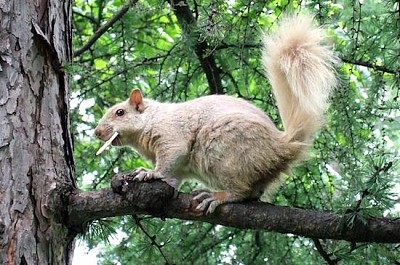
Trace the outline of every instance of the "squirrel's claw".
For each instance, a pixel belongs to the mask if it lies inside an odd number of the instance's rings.
[[[212,196],[212,192],[208,190],[204,189],[200,189],[202,190],[194,190],[193,193],[196,194],[193,198],[193,200],[197,200],[201,201]]]
[[[154,179],[160,179],[164,177],[158,172],[153,170],[141,167],[137,169],[132,174],[136,176],[132,179],[135,181],[148,181]]]
[[[149,173],[150,173],[148,169],[140,167],[141,168],[136,169],[132,174],[136,176],[133,178],[133,181],[145,181],[149,179]]]
[[[216,198],[212,197],[205,199],[196,207],[196,210],[203,211],[206,209],[207,209],[206,214],[210,214],[214,212],[217,206],[218,206],[223,202],[218,201]]]
[[[220,201],[214,194],[214,192],[203,190],[192,199],[200,202],[198,206],[197,205],[196,210],[201,211],[203,211],[207,209],[206,214],[210,214],[214,212],[217,206],[218,206],[224,202]]]
[[[213,213],[218,206],[224,203],[231,202],[243,201],[244,198],[234,193],[229,192],[221,191],[212,192],[208,190],[199,190],[194,192],[196,195],[192,198],[200,203],[196,206],[196,210],[201,211],[207,210],[205,214],[209,214]]]
[[[149,179],[150,171],[150,170],[143,168],[137,168],[132,174],[136,176],[132,179],[135,181],[145,181]]]

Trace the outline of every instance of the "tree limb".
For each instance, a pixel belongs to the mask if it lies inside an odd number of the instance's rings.
[[[70,195],[68,209],[69,217],[66,225],[77,231],[81,231],[85,224],[95,219],[132,214],[146,214],[162,218],[173,218],[206,222],[244,229],[252,229],[294,234],[311,238],[344,240],[352,242],[400,243],[400,218],[367,217],[364,223],[359,217],[350,225],[343,221],[348,219],[349,214],[342,215],[330,212],[312,210],[281,206],[258,202],[233,203],[222,205],[212,214],[206,215],[196,211],[197,202],[192,200],[193,195],[177,191],[162,181],[144,182],[131,182],[127,184],[122,181],[129,173],[119,173],[113,179],[120,182],[121,191],[122,195],[116,193],[111,189],[105,189],[97,191],[84,192],[78,191]],[[114,188],[119,184],[112,183]]]
[[[332,265],[337,265],[339,261],[339,259],[336,259],[332,260],[330,256],[332,255],[328,253],[327,253],[323,247],[320,241],[319,240],[314,238],[313,241],[316,248],[319,253],[322,257],[327,263],[327,264]]]
[[[339,59],[345,63],[362,66],[373,69],[377,71],[379,71],[395,75],[400,73],[400,69],[391,69],[384,66],[380,66],[366,61],[354,60],[340,57],[342,58]]]
[[[200,35],[196,26],[196,22],[195,18],[192,13],[187,2],[180,0],[172,0],[168,1],[174,13],[178,20],[179,25],[186,36],[190,36],[190,38],[195,40],[194,50],[200,62],[202,68],[206,76],[210,89],[210,94],[223,94],[223,88],[220,75],[220,71],[216,63],[214,55],[208,51],[209,47],[207,41],[199,41]]]
[[[98,29],[89,39],[86,44],[85,44],[81,47],[73,52],[74,56],[78,56],[80,55],[89,49],[107,30],[113,26],[115,22],[119,20],[129,9],[129,8],[137,2],[137,0],[129,0],[121,9],[115,13],[113,17],[100,27]]]

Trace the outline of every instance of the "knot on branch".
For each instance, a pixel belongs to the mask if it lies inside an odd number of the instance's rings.
[[[138,210],[161,213],[165,209],[167,204],[168,204],[176,197],[178,193],[175,189],[164,182],[159,180],[154,180],[143,182],[135,181],[134,178],[137,175],[132,172],[124,172],[115,174],[112,179],[111,183],[111,187],[114,192],[120,194],[124,200],[125,200],[134,208]]]

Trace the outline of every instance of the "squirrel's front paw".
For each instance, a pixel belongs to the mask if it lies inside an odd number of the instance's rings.
[[[141,168],[136,169],[133,173],[134,178],[132,179],[135,181],[147,181],[153,179],[158,179],[162,178],[162,177],[160,173],[153,170],[140,167]]]

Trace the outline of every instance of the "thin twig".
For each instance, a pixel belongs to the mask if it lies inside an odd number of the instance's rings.
[[[130,7],[136,4],[137,0],[131,0],[126,4],[108,21],[105,24],[98,28],[96,32],[91,36],[86,44],[85,44],[80,48],[74,51],[74,56],[78,56],[80,55],[89,49],[107,30],[113,26],[115,22],[119,20],[128,11]]]
[[[344,58],[341,58],[341,62],[342,61],[346,63],[362,66],[373,69],[377,71],[381,71],[386,73],[395,74],[400,72],[400,69],[390,69],[386,67],[377,65],[372,63],[358,60],[352,60]]]
[[[160,253],[163,258],[164,258],[165,262],[166,265],[170,264],[166,256],[163,252],[162,249],[163,245],[158,244],[156,241],[156,235],[151,236],[142,225],[141,222],[142,219],[135,215],[132,215],[133,219],[134,219],[136,224],[139,228],[150,240],[152,245],[155,246]]]
[[[337,265],[339,260],[337,259],[332,260],[331,257],[330,259],[331,254],[327,253],[321,244],[321,242],[317,239],[312,239],[317,250],[322,257],[327,263],[327,264],[332,265]]]

